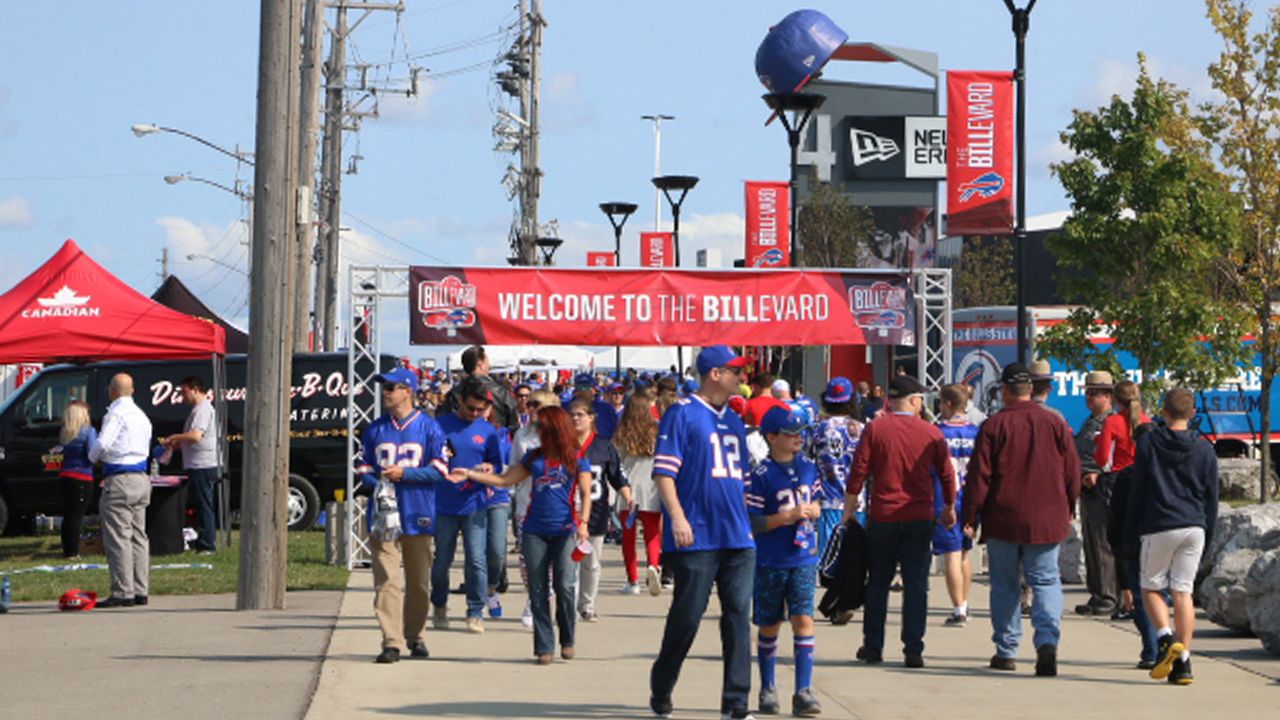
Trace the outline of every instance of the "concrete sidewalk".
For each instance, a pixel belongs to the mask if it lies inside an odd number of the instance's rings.
[[[1017,674],[996,673],[985,668],[992,653],[985,583],[975,582],[973,618],[965,629],[944,628],[946,594],[940,578],[933,578],[925,669],[904,670],[897,639],[900,594],[892,595],[885,663],[875,667],[851,660],[861,638],[860,617],[847,627],[818,624],[815,682],[827,718],[920,718],[941,715],[948,718],[1071,718],[1115,716],[1211,718],[1227,712],[1242,718],[1273,716],[1280,707],[1280,660],[1264,654],[1255,638],[1234,638],[1204,622],[1195,660],[1196,684],[1184,688],[1153,681],[1135,667],[1140,644],[1131,624],[1071,617],[1064,619],[1059,678],[1036,679],[1028,625]],[[462,597],[451,595],[452,630],[426,633],[432,658],[382,666],[371,663],[381,643],[373,613],[370,571],[353,573],[307,718],[311,720],[412,715],[458,718],[648,718],[648,672],[657,650],[670,597],[619,595],[622,573],[616,546],[607,546],[597,623],[578,623],[577,658],[540,668],[533,663],[531,633],[518,623],[525,598],[516,584],[505,597],[506,618],[486,621],[485,635],[468,635],[462,628]],[[714,599],[675,693],[676,718],[718,718],[721,661]],[[790,631],[783,631],[778,677],[785,712],[793,686]],[[1082,587],[1068,588],[1067,608],[1083,600]],[[753,708],[759,680],[753,665]]]
[[[153,596],[147,607],[60,613],[53,602],[18,604],[0,618],[0,718],[103,718],[207,720],[238,718],[300,719],[308,708],[343,592],[289,592],[285,611],[234,611],[235,595]]]

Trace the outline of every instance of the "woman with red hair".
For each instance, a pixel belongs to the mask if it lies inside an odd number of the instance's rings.
[[[538,665],[552,663],[555,646],[548,589],[555,587],[556,615],[562,657],[566,660],[574,658],[574,630],[577,617],[575,575],[571,554],[574,546],[588,539],[588,517],[590,510],[591,466],[583,455],[568,413],[559,406],[539,408],[536,422],[540,446],[527,452],[520,461],[509,466],[501,476],[482,469],[455,468],[448,478],[455,483],[470,481],[498,487],[510,487],[532,477],[530,502],[524,518],[521,536],[522,548],[528,569],[528,591],[534,619],[534,652]]]

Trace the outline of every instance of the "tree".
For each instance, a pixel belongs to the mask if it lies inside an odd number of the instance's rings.
[[[829,183],[814,182],[812,196],[799,210],[798,229],[800,251],[797,264],[804,267],[831,268],[854,268],[862,266],[868,244],[875,230],[874,219],[867,208],[854,205],[848,198]]]
[[[1253,16],[1245,0],[1206,0],[1207,16],[1223,43],[1223,53],[1208,70],[1212,85],[1225,99],[1204,105],[1206,132],[1219,150],[1218,159],[1243,201],[1243,222],[1239,225],[1240,239],[1232,262],[1233,279],[1241,301],[1250,311],[1250,332],[1256,337],[1255,350],[1261,382],[1259,402],[1261,419],[1261,501],[1266,502],[1269,496],[1271,389],[1280,365],[1280,343],[1277,339],[1273,304],[1280,295],[1280,253],[1277,247],[1277,233],[1280,229],[1280,33],[1280,8],[1271,8],[1259,32],[1249,32]]]
[[[961,307],[977,307],[1007,305],[1014,304],[1016,297],[1013,267],[1013,242],[1008,236],[975,236],[964,238],[959,266],[954,275],[956,306]]]
[[[1109,104],[1092,112],[1078,111],[1061,138],[1077,157],[1052,167],[1071,201],[1072,213],[1061,231],[1046,242],[1061,264],[1088,272],[1062,280],[1068,294],[1083,303],[1065,322],[1050,329],[1040,348],[1069,364],[1117,370],[1116,353],[1125,350],[1137,359],[1146,396],[1153,399],[1166,379],[1156,374],[1162,370],[1191,386],[1210,387],[1237,373],[1241,350],[1242,312],[1231,291],[1229,259],[1236,250],[1240,209],[1226,177],[1213,164],[1210,145],[1200,133],[1185,92],[1165,81],[1150,78],[1143,55],[1139,55],[1139,76],[1131,101],[1115,95]],[[1108,330],[1114,342],[1103,350],[1089,339],[1100,329]]]

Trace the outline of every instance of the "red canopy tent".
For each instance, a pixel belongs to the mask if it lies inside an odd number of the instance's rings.
[[[52,258],[0,298],[0,364],[22,363],[85,362],[104,360],[201,358],[226,353],[225,331],[219,325],[172,310],[138,293],[95,262],[70,239]]]

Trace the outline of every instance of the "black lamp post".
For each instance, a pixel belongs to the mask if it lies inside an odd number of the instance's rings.
[[[673,175],[665,175],[652,178],[653,185],[662,191],[672,209],[673,221],[673,241],[675,266],[680,267],[680,252],[679,229],[680,208],[689,190],[696,186],[699,180],[697,176]],[[682,377],[684,372],[683,361],[683,349],[682,345],[677,345],[677,367]],[[675,190],[680,194],[674,199],[672,195]]]
[[[673,219],[673,238],[675,267],[679,267],[680,263],[679,221],[681,206],[689,190],[696,186],[699,180],[697,176],[675,175],[664,175],[652,179],[652,183],[663,193],[672,209]],[[678,191],[679,195],[673,199],[672,193]]]
[[[1014,246],[1015,253],[1016,323],[1017,360],[1021,363],[1027,363],[1027,331],[1024,280],[1024,247],[1026,239],[1026,185],[1025,84],[1025,41],[1029,26],[1029,16],[1037,0],[1029,0],[1024,8],[1015,7],[1013,0],[1003,0],[1011,15],[1016,51],[1015,61],[1016,103],[1016,218]]]
[[[813,112],[824,103],[827,96],[815,93],[770,93],[762,96],[767,105],[775,112],[786,130],[790,151],[790,228],[791,262],[792,267],[799,265],[799,252],[797,228],[798,208],[797,188],[798,156],[799,146],[802,134]]]
[[[600,209],[606,214],[614,230],[615,238],[615,267],[620,267],[621,263],[620,252],[623,226],[627,220],[638,208],[637,204],[624,202],[606,202],[599,205]],[[615,346],[615,362],[617,379],[621,381],[621,359],[620,346]]]
[[[553,265],[554,254],[564,242],[561,238],[555,237],[538,237],[535,242],[542,254],[543,264],[547,266]]]

